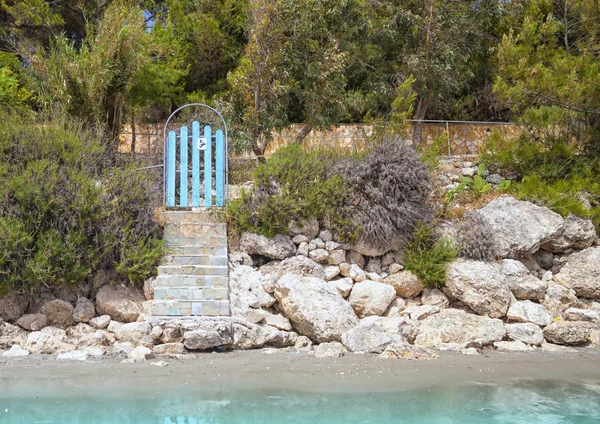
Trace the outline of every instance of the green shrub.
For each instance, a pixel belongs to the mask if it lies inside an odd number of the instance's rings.
[[[290,222],[294,220],[301,222],[315,217],[324,222],[328,222],[336,229],[347,232],[350,222],[346,220],[343,210],[343,200],[348,194],[347,187],[338,175],[327,178],[327,171],[330,161],[323,152],[308,152],[299,146],[294,145],[279,150],[266,163],[259,166],[254,173],[254,187],[251,192],[243,193],[241,198],[229,203],[229,214],[237,229],[271,236],[281,233],[286,233]]]
[[[404,252],[404,266],[418,277],[426,288],[435,289],[442,288],[445,284],[447,267],[457,256],[457,249],[452,240],[446,237],[437,238],[431,225],[419,225],[415,231],[413,239],[408,245]]]
[[[238,229],[271,236],[287,232],[291,220],[302,222],[315,217],[334,233],[340,241],[353,242],[358,238],[368,245],[377,248],[400,249],[406,246],[416,228],[416,223],[430,218],[431,211],[427,203],[430,190],[429,171],[416,152],[401,141],[385,139],[369,151],[345,156],[335,151],[307,151],[296,145],[280,149],[265,164],[261,164],[254,173],[254,187],[251,192],[243,194],[242,198],[231,202],[229,208],[230,217]]]
[[[161,228],[153,219],[154,208],[160,203],[160,193],[147,176],[131,171],[132,165],[108,163],[97,136],[81,131],[77,126],[29,122],[18,123],[15,117],[6,117],[0,124],[0,202],[0,292],[15,291],[31,292],[42,286],[83,283],[100,268],[117,270],[125,280],[139,282],[152,273],[162,254]]]

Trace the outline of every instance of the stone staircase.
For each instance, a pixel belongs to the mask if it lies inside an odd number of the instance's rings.
[[[213,211],[203,210],[186,211],[168,211],[162,213],[165,220],[165,232],[164,236],[167,253],[158,269],[158,274],[154,290],[154,298],[152,306],[152,315],[168,317],[198,316],[209,317],[230,316],[227,237],[226,224],[220,221]]]

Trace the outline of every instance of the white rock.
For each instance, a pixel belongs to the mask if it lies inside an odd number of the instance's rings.
[[[354,283],[352,279],[348,277],[340,279],[337,280],[329,281],[329,284],[333,285],[344,298],[348,297],[350,294],[353,287]]]
[[[155,366],[160,367],[164,367],[168,366],[168,363],[165,361],[155,361],[157,362],[152,362],[149,364]]]
[[[417,296],[424,288],[418,277],[409,271],[401,271],[403,272],[394,273],[384,279],[384,283],[392,286],[395,290],[398,296],[406,298]]]
[[[401,313],[401,315],[409,315],[412,320],[419,321],[439,312],[440,308],[439,306],[425,305],[420,306],[416,306],[405,308]]]
[[[378,274],[374,272],[371,272],[367,273],[367,279],[371,281],[380,282],[380,283],[383,282],[383,278]]]
[[[183,343],[163,343],[165,344],[158,345],[153,347],[153,351],[155,355],[179,355],[185,353],[185,348]]]
[[[586,321],[598,324],[600,324],[600,311],[592,310],[588,309],[568,308],[565,312],[564,316],[567,320],[574,321]]]
[[[111,321],[111,319],[109,315],[104,315],[97,317],[93,318],[89,321],[89,325],[95,328],[100,329],[106,329],[109,325]]]
[[[391,263],[393,264],[389,265],[389,273],[391,274],[395,274],[403,270],[405,268],[401,265],[396,263]]]
[[[327,241],[326,244],[326,250],[328,250],[330,252],[334,250],[338,250],[339,249],[341,245],[338,243],[334,241]]]
[[[276,282],[275,296],[284,315],[291,321],[298,332],[317,342],[339,341],[344,332],[358,324],[358,319],[349,303],[343,299],[336,288],[320,279],[308,277],[301,277],[291,274],[286,274]]]
[[[108,332],[117,334],[123,325],[123,323],[117,321],[111,320],[108,325],[107,330]]]
[[[81,361],[85,361],[89,358],[89,353],[83,350],[76,350],[68,352],[62,353],[57,356],[57,360],[64,360]]]
[[[133,287],[118,284],[112,285],[105,285],[100,288],[96,296],[96,311],[101,315],[109,315],[112,320],[123,322],[135,322],[144,311],[142,304],[146,301],[142,291]]]
[[[297,341],[298,337],[296,333],[283,331],[279,330],[274,327],[267,325],[259,325],[237,319],[235,319],[233,325],[233,342],[232,347],[236,349],[254,349],[261,348],[265,346],[286,347],[293,346]]]
[[[72,350],[73,346],[66,343],[66,333],[62,330],[52,327],[45,327],[42,331],[30,333],[24,348],[34,354],[57,354],[66,352]]]
[[[541,348],[542,352],[553,353],[574,353],[578,352],[575,349],[555,344],[549,343],[544,342],[543,344],[542,342]]]
[[[97,346],[90,346],[83,349],[83,351],[87,353],[89,357],[97,358],[102,356],[106,353],[105,348]]]
[[[327,242],[329,242],[333,240],[333,237],[331,232],[327,230],[324,230],[319,233],[319,237],[322,241]]]
[[[340,274],[340,270],[339,266],[327,266],[324,268],[325,276],[325,281],[329,281],[331,280]]]
[[[500,341],[498,342],[494,342],[494,346],[497,350],[502,351],[529,351],[533,349],[521,341]]]
[[[381,353],[389,345],[393,343],[405,343],[405,340],[402,336],[385,332],[382,327],[373,323],[361,323],[360,325],[349,330],[342,335],[342,342],[351,352],[372,353]]]
[[[142,346],[138,346],[128,354],[128,359],[134,360],[132,362],[142,362],[148,359],[154,359],[155,355],[152,350],[146,347]]]
[[[115,342],[112,350],[114,354],[129,354],[135,347],[132,343],[128,342]]]
[[[22,346],[17,345],[13,345],[10,349],[2,354],[3,357],[17,357],[26,356],[30,354],[31,353],[27,350],[20,347]]]
[[[360,269],[364,268],[365,264],[365,258],[359,253],[353,250],[350,250],[346,255],[346,259],[347,263],[351,264],[356,264]]]
[[[292,238],[292,240],[295,244],[299,245],[303,243],[307,243],[309,242],[309,238],[304,235],[300,234],[298,234]]]
[[[508,337],[512,340],[516,341],[520,341],[527,344],[534,345],[541,345],[544,341],[543,333],[540,327],[534,324],[530,323],[518,323],[514,324],[506,324],[505,327],[506,328]]]
[[[389,317],[401,317],[400,313],[406,308],[406,303],[404,299],[400,297],[398,297],[394,300],[393,300],[388,309],[384,315],[384,316]]]
[[[387,310],[392,301],[396,299],[396,292],[392,286],[385,284],[367,280],[366,281],[355,284],[349,297],[349,301],[357,315],[360,317],[373,316],[371,315],[379,316],[383,315]]]
[[[264,323],[268,325],[272,326],[280,330],[287,331],[292,331],[292,327],[290,321],[285,317],[283,315],[267,313],[264,319]]]
[[[433,347],[442,343],[457,343],[463,345],[477,341],[484,345],[502,340],[507,333],[501,320],[470,314],[461,310],[451,309],[443,309],[438,313],[431,316],[422,321],[419,327],[419,332],[415,341],[416,345]]]
[[[327,259],[329,255],[327,251],[324,249],[318,248],[314,250],[309,252],[309,258],[316,262],[323,262]]]
[[[567,262],[561,269],[559,273],[554,276],[554,281],[568,288],[572,288],[578,297],[593,299],[600,299],[600,247],[591,247],[579,252],[575,253],[568,258]]]
[[[519,301],[512,304],[508,311],[507,316],[508,320],[518,322],[530,322],[540,326],[546,326],[550,324],[554,321],[554,315],[541,305],[532,302],[528,300],[525,301]]]
[[[527,268],[520,262],[515,260],[508,259],[501,262],[501,280],[505,282],[516,298],[520,300],[543,300],[547,286],[547,283],[531,275]]]
[[[596,237],[596,233],[594,225],[592,221],[588,219],[584,219],[571,215],[565,220],[562,230],[542,246],[546,250],[556,253],[564,252],[568,249],[575,249],[580,250],[592,246]]]
[[[309,252],[309,244],[305,242],[301,243],[300,244],[298,247],[297,255],[306,256],[308,256]]]
[[[548,342],[561,345],[583,345],[589,342],[589,338],[592,330],[597,328],[597,325],[588,322],[576,321],[564,321],[556,321],[544,328],[543,332],[545,340]]]
[[[271,275],[276,280],[285,274],[290,273],[301,276],[307,276],[324,279],[325,275],[323,267],[314,261],[304,256],[295,256],[278,262],[273,261],[261,267],[260,272],[264,275]]]
[[[315,245],[316,249],[325,249],[326,245],[324,241],[318,237],[314,239],[310,242],[313,243]]]
[[[467,305],[477,313],[483,315],[487,315],[493,318],[499,318],[505,316],[511,302],[512,296],[510,291],[506,285],[499,276],[501,270],[501,266],[496,264],[467,260],[459,260],[449,265],[447,272],[447,277],[446,288],[452,296]]]
[[[547,208],[540,207],[530,202],[517,200],[507,195],[503,195],[476,212],[494,235],[494,241],[496,245],[496,250],[500,256],[513,258],[537,251],[540,246],[553,239],[563,228],[564,220],[560,215]]]
[[[116,334],[118,340],[124,342],[131,342],[137,344],[147,336],[150,336],[151,330],[152,328],[149,322],[134,322],[132,323],[123,324],[118,330]],[[109,329],[110,331],[110,324]]]
[[[574,303],[578,301],[574,290],[552,282],[550,282],[546,291],[545,299],[554,299],[564,304],[569,305]]]
[[[436,306],[443,309],[449,306],[449,300],[447,296],[441,290],[435,289],[424,289],[422,293],[421,300],[423,305],[427,305]]]
[[[263,319],[259,312],[254,311],[263,307],[271,307],[275,302],[275,298],[265,290],[263,283],[265,282],[264,275],[259,271],[245,265],[241,265],[230,272],[230,280],[229,282],[231,311],[233,316],[241,316],[254,321]]]
[[[315,347],[315,357],[320,358],[336,358],[343,357],[347,351],[345,346],[338,342],[328,342],[326,343],[322,343]]]
[[[356,282],[360,282],[366,280],[366,273],[360,268],[356,264],[352,264],[351,268],[350,266],[349,277],[351,278]]]
[[[296,247],[291,238],[288,236],[280,234],[272,238],[268,238],[264,236],[251,233],[243,233],[240,239],[240,250],[250,255],[261,255],[273,259],[283,259],[291,257],[296,254]]]
[[[327,261],[330,265],[338,265],[342,263],[346,260],[346,253],[344,250],[340,249],[335,249],[333,250],[329,250],[328,254]]]

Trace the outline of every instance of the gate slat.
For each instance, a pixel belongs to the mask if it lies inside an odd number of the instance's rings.
[[[180,133],[180,199],[179,203],[180,207],[188,207],[188,130],[187,126],[182,126]]]
[[[167,207],[175,207],[175,193],[176,171],[176,165],[175,161],[176,155],[176,135],[175,131],[170,131],[169,134],[168,144],[167,165]]]
[[[220,207],[224,205],[224,143],[223,134],[222,130],[216,130],[216,153],[215,162],[216,198],[216,206]]]
[[[192,124],[192,207],[200,207],[200,151],[198,145],[200,134],[200,125],[198,121],[194,121]]]
[[[204,152],[204,206],[209,208],[212,204],[212,131],[210,126],[204,126],[204,136],[206,139],[207,146]]]

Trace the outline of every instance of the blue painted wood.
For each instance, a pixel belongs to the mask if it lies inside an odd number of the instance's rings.
[[[175,193],[176,171],[176,135],[175,131],[170,131],[168,141],[167,164],[167,207],[175,207]]]
[[[223,132],[221,129],[216,131],[215,147],[216,151],[215,160],[215,166],[216,206],[221,207],[224,205],[224,189],[225,177],[224,170],[225,150]]]
[[[206,139],[207,146],[205,151],[203,152],[204,158],[204,206],[208,207],[212,206],[212,131],[210,126],[204,126],[204,136]]]
[[[192,207],[200,207],[200,151],[198,148],[198,140],[200,136],[200,125],[198,121],[194,121],[192,124]]]
[[[188,136],[188,130],[187,126],[182,126],[180,132],[180,192],[179,207],[187,207],[188,205]]]

